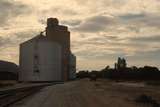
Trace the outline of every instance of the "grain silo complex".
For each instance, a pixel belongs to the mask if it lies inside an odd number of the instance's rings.
[[[42,82],[61,81],[67,81],[67,80],[75,78],[76,68],[76,57],[71,53],[70,46],[70,32],[69,32],[67,27],[65,26],[59,25],[58,19],[54,18],[48,18],[47,21],[47,26],[45,31],[46,33],[45,34],[41,33],[37,36],[33,38],[32,39],[20,44],[20,64],[19,81],[30,82]]]

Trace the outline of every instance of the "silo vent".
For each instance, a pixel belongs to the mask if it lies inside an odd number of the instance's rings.
[[[47,27],[53,27],[58,25],[59,23],[58,19],[56,18],[48,18],[47,21]]]

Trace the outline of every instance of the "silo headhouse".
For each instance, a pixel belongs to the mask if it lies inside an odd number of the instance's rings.
[[[72,54],[70,48],[70,32],[69,32],[67,27],[65,26],[59,25],[59,21],[55,18],[48,18],[47,21],[47,26],[45,32],[45,34],[41,33],[37,36],[25,42],[20,44],[20,64],[19,81],[30,82],[42,82],[61,81],[66,81],[73,78],[72,74],[76,73],[76,66],[74,66],[75,68],[74,70],[73,65],[76,65],[76,56],[72,57],[72,61],[71,58]]]

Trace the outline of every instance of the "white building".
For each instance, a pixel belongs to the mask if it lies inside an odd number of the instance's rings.
[[[58,24],[58,20],[53,18],[49,18],[47,21],[46,34],[46,36],[41,33],[41,34],[32,39],[20,44],[20,64],[19,81],[35,82],[39,82],[58,81],[66,81],[73,78],[76,72],[76,60],[71,53],[70,48],[70,33],[67,28],[67,27],[59,25]]]
[[[55,42],[45,39],[45,37],[39,36],[37,37],[32,39],[28,41],[21,44],[20,47],[20,67],[19,80],[22,81],[61,81],[62,79],[61,61],[61,46]]]

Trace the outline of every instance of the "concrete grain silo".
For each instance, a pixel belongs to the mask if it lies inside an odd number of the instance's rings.
[[[76,77],[76,56],[75,55],[71,53],[70,56],[70,64],[68,65],[70,65],[69,69],[70,67],[69,74],[69,78],[70,80],[74,80]]]
[[[67,27],[65,26],[59,25],[59,23],[58,19],[54,18],[48,18],[47,20],[46,35],[47,38],[58,43],[62,46],[62,69],[63,73],[62,71],[63,74],[62,74],[64,78],[63,77],[64,81],[65,81],[69,79],[69,68],[70,52],[70,32],[69,32]]]
[[[70,32],[69,32],[67,27],[65,26],[59,25],[59,23],[57,19],[55,18],[48,18],[47,22],[47,26],[45,31],[46,33],[46,35],[41,34],[21,44],[20,45],[20,64],[19,81],[29,81],[33,82],[52,81],[65,81],[69,80],[70,76],[71,67],[70,66],[71,60],[70,62],[71,57],[70,44]],[[73,60],[72,63],[74,63]]]
[[[62,68],[61,62],[62,58],[61,51],[62,50],[60,45],[58,43],[54,42],[51,41],[42,36],[38,36],[38,37],[32,39],[28,41],[21,44],[20,47],[20,70],[21,70],[19,74],[19,81],[31,81],[29,82],[42,81],[62,81],[62,72],[61,68]]]

